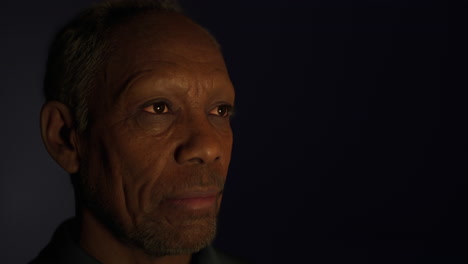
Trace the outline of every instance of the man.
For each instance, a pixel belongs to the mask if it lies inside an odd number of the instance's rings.
[[[217,43],[210,34],[182,14],[175,4],[165,1],[133,1],[129,0],[99,4],[85,11],[58,33],[51,47],[44,84],[47,101],[41,111],[41,128],[44,144],[55,161],[72,176],[77,202],[77,217],[59,227],[50,243],[32,263],[238,263],[209,246],[215,234],[217,217],[231,154],[232,136],[230,117],[234,102],[234,90]]]

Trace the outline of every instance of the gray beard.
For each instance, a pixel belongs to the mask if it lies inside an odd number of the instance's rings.
[[[75,175],[80,179],[75,179],[79,186],[75,186],[84,207],[88,208],[95,216],[98,220],[102,222],[120,242],[129,247],[141,249],[147,255],[153,257],[158,257],[170,255],[174,255],[191,254],[199,251],[210,244],[216,235],[217,217],[212,215],[197,216],[197,218],[191,217],[187,222],[200,224],[195,228],[171,226],[169,228],[156,213],[144,215],[140,221],[130,226],[123,223],[111,205],[111,201],[105,200],[103,194],[87,181],[86,177]]]

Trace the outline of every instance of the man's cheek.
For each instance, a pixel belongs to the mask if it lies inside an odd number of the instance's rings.
[[[138,153],[142,155],[133,155],[133,156],[121,161],[121,164],[125,164],[125,166],[121,167],[121,176],[123,184],[123,194],[128,208],[133,215],[138,215],[155,207],[159,201],[164,195],[163,191],[171,187],[166,184],[164,175],[168,175],[165,159],[154,153],[158,153],[154,149],[150,149],[150,151],[142,151]]]

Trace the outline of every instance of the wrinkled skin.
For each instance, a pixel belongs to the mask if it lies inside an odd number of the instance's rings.
[[[89,137],[79,140],[80,173],[83,178],[85,199],[81,244],[87,251],[103,260],[110,258],[102,252],[103,242],[121,251],[123,246],[131,250],[133,259],[143,255],[155,258],[167,255],[188,255],[199,250],[211,242],[215,234],[216,219],[219,209],[231,154],[232,134],[230,123],[230,109],[234,103],[234,90],[218,47],[205,31],[183,16],[171,13],[161,14],[151,13],[135,17],[116,28],[112,34],[112,50],[104,68],[104,74],[99,78],[98,87],[91,96]],[[213,202],[204,202],[201,207],[196,202],[185,204],[184,196],[206,196],[206,192],[214,195]]]

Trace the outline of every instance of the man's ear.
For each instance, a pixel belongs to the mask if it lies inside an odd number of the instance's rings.
[[[71,174],[78,172],[79,168],[79,157],[76,127],[74,125],[74,118],[67,106],[60,102],[56,101],[49,101],[44,104],[41,113],[41,128],[42,138],[47,150],[54,160],[64,169]]]

